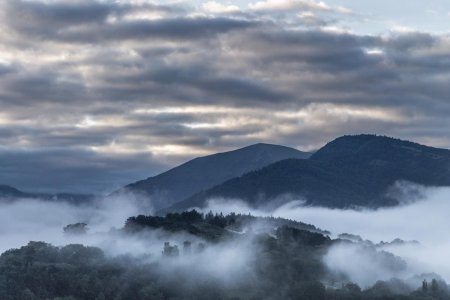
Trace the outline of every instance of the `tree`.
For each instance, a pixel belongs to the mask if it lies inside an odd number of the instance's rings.
[[[439,289],[439,286],[437,280],[433,278],[431,282],[431,290],[433,293],[437,293]]]
[[[72,235],[82,235],[87,233],[88,228],[86,223],[77,223],[73,224],[70,224],[64,227],[63,230],[65,234]]]
[[[428,293],[428,282],[425,280],[423,280],[422,285],[422,291],[426,293],[427,291]]]

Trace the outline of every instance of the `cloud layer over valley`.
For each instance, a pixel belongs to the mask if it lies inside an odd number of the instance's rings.
[[[332,246],[322,260],[331,271],[343,274],[363,287],[369,287],[379,280],[388,280],[394,277],[407,279],[414,275],[435,272],[450,282],[450,264],[445,262],[450,246],[445,236],[450,225],[446,212],[450,209],[448,199],[450,192],[449,188],[424,189],[424,199],[397,207],[374,210],[343,210],[301,206],[299,202],[294,201],[272,211],[259,211],[251,209],[238,200],[232,203],[221,200],[213,200],[205,211],[253,213],[255,215],[283,217],[312,224],[322,229],[331,231],[331,235],[336,238],[341,233],[355,234],[371,241],[354,244],[345,243]],[[149,232],[141,236],[128,236],[110,231],[111,227],[121,228],[129,216],[145,213],[150,214],[152,209],[144,210],[129,199],[117,198],[105,202],[99,201],[96,207],[86,206],[74,206],[60,203],[25,199],[14,203],[1,205],[0,222],[0,233],[2,237],[1,251],[24,245],[30,240],[40,240],[59,245],[71,243],[81,243],[102,248],[110,255],[130,254],[152,260],[160,258],[163,242],[170,241],[181,245],[186,240],[201,243],[200,239],[186,233],[169,234],[160,230]],[[182,269],[203,266],[199,273],[223,279],[220,274],[242,274],[237,270],[258,262],[251,262],[251,252],[254,246],[251,239],[214,246],[194,259],[182,260],[172,267]],[[65,236],[62,229],[65,225],[78,222],[88,222],[89,232],[84,236]],[[228,258],[234,262],[224,261],[220,265],[208,267],[205,261],[209,261],[216,255]],[[398,237],[408,243],[376,244],[383,241],[389,242]],[[387,251],[401,258],[406,264],[405,266],[390,254],[386,255],[382,251]]]
[[[204,211],[212,210],[213,211],[250,213],[256,215],[268,215],[296,220],[312,224],[322,229],[331,231],[332,236],[337,238],[339,234],[348,233],[359,236],[376,244],[382,242],[388,243],[398,238],[408,243],[401,244],[386,244],[379,247],[378,251],[386,250],[404,259],[407,264],[407,269],[397,273],[393,272],[390,265],[382,265],[382,261],[377,261],[372,251],[368,251],[363,245],[339,245],[334,247],[325,258],[326,264],[333,270],[347,274],[354,281],[364,287],[372,285],[378,280],[388,280],[395,276],[407,278],[415,274],[430,273],[434,272],[442,276],[446,280],[450,280],[450,263],[446,263],[447,254],[450,250],[450,244],[447,238],[447,233],[450,223],[447,214],[450,208],[450,188],[431,188],[423,190],[424,199],[393,208],[384,208],[376,210],[363,209],[359,210],[344,210],[302,206],[302,201],[292,201],[273,211],[260,211],[250,208],[240,201],[229,202],[222,199],[210,199],[209,206]]]

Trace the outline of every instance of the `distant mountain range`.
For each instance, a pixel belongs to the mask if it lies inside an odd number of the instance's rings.
[[[337,208],[358,207],[368,207],[373,208],[396,205],[400,202],[393,193],[389,193],[390,188],[398,181],[405,181],[427,186],[450,186],[450,150],[434,148],[410,142],[382,136],[368,135],[358,135],[356,136],[343,136],[329,143],[315,153],[308,159],[292,159],[280,161],[263,168],[229,180],[190,197],[170,207],[166,211],[178,211],[193,207],[203,207],[208,199],[214,198],[239,199],[254,207],[266,206],[272,202],[279,204],[280,200],[300,199],[304,200],[306,205],[311,205]]]
[[[272,208],[293,200],[303,200],[306,205],[338,208],[361,207],[375,208],[400,204],[399,192],[395,190],[396,182],[409,182],[425,186],[450,186],[450,150],[430,147],[407,141],[376,135],[341,136],[312,154],[283,146],[264,144],[257,144],[232,151],[196,158],[159,175],[128,185],[112,194],[131,193],[139,195],[141,200],[151,202],[154,208],[161,214],[169,212],[180,211],[195,207],[205,207],[209,199],[240,199],[255,208]],[[87,203],[95,198],[90,195],[25,193],[9,186],[0,186],[0,198],[3,202],[18,198],[38,198],[48,200],[57,200],[78,203]]]
[[[25,195],[27,194],[17,189],[7,185],[0,185],[0,197],[7,200],[8,199],[10,199],[23,197],[27,196]]]
[[[21,191],[13,187],[6,185],[0,185],[0,203],[12,202],[18,199],[37,199],[51,201],[59,201],[66,202],[74,204],[86,204],[92,202],[96,197],[93,195],[80,194],[62,193],[49,194],[43,193],[30,193]]]
[[[196,158],[159,175],[134,183],[128,185],[113,194],[126,193],[130,192],[141,195],[152,200],[152,204],[157,210],[170,206],[204,190],[211,188],[232,178],[240,176],[251,171],[257,170],[267,166],[275,162],[291,158],[302,159],[307,158],[312,154],[294,149],[288,147],[261,143],[232,151]]]

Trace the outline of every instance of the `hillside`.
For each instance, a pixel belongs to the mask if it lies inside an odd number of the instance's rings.
[[[275,201],[277,197],[289,194],[306,201],[306,205],[312,205],[341,208],[355,206],[369,207],[373,208],[398,204],[398,200],[386,192],[398,181],[407,181],[427,186],[450,186],[450,150],[433,148],[410,142],[391,138],[371,135],[341,137],[327,144],[308,159],[296,159],[281,161],[260,170],[248,173],[243,176],[235,178],[193,196],[168,209],[176,211],[192,207],[201,207],[205,205],[206,200],[215,197],[240,199],[255,207],[263,207],[269,203]]]
[[[210,188],[227,180],[244,174],[250,171],[259,169],[278,161],[290,158],[305,158],[311,155],[289,147],[266,144],[256,144],[247,147],[232,151],[207,156],[194,159],[159,175],[128,185],[115,193],[128,192],[142,194],[146,197],[151,198],[152,203],[156,209],[167,207],[201,191]]]
[[[235,235],[240,235],[248,232],[273,234],[277,228],[287,227],[315,234],[320,235],[330,235],[329,231],[323,230],[318,228],[313,225],[287,219],[270,217],[258,217],[247,215],[233,213],[226,215],[209,213],[205,215],[194,210],[178,213],[168,213],[165,217],[157,216],[148,216],[142,215],[128,218],[123,229],[125,233],[134,233],[149,229],[162,229],[168,232],[185,232],[199,237],[207,241],[217,241]]]
[[[73,204],[86,204],[90,203],[95,200],[95,195],[83,194],[59,193],[52,194],[24,192],[17,189],[13,187],[6,185],[0,185],[0,203],[7,203],[15,201],[19,199],[37,199],[47,201],[58,201],[65,202]]]
[[[250,299],[315,300],[336,299],[347,300],[358,299],[365,300],[400,299],[409,300],[450,299],[448,285],[438,274],[418,274],[401,280],[396,277],[403,275],[408,266],[403,258],[386,251],[378,251],[375,245],[332,238],[317,231],[314,226],[280,218],[265,218],[236,214],[223,215],[210,213],[206,215],[191,211],[164,217],[144,216],[130,217],[123,229],[108,232],[115,241],[130,238],[134,241],[140,240],[148,245],[144,254],[133,254],[131,247],[126,247],[130,252],[126,255],[113,255],[106,249],[78,244],[71,244],[59,247],[42,242],[33,241],[18,249],[11,249],[0,255],[0,270],[3,282],[9,283],[0,285],[0,299],[118,299],[122,300],[167,299],[205,299]],[[356,258],[361,253],[365,253],[383,270],[394,277],[386,281],[379,280],[361,287],[352,281],[348,274],[332,270],[327,259],[329,253],[343,248],[356,250]],[[344,263],[364,272],[373,270],[360,263],[355,265],[352,260]]]
[[[372,190],[383,189],[392,184],[397,180],[405,180],[428,186],[446,186],[450,185],[450,150],[430,147],[407,141],[400,140],[387,137],[370,135],[360,135],[356,136],[345,136],[337,139],[329,143],[324,147],[315,153],[310,159],[336,165],[336,167],[344,169],[347,174],[354,176],[355,180],[361,180],[360,184],[367,186]]]
[[[21,197],[25,197],[26,195],[26,193],[22,192],[19,190],[13,187],[6,185],[0,185],[0,198],[7,199],[11,199]]]

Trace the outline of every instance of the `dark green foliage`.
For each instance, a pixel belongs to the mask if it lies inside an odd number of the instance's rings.
[[[292,240],[288,242],[262,235],[255,242],[262,247],[255,253],[255,265],[254,276],[247,278],[237,285],[227,285],[213,278],[200,277],[196,279],[195,274],[171,273],[169,277],[159,270],[165,262],[141,265],[129,260],[106,258],[100,249],[78,245],[70,245],[60,248],[41,242],[31,242],[25,247],[5,252],[0,258],[0,296],[2,300],[29,299],[91,300],[111,299],[124,300],[165,299],[279,299],[321,300],[330,299],[402,299],[406,300],[425,299],[445,300],[450,299],[447,287],[445,283],[433,279],[428,290],[418,290],[413,292],[401,281],[378,282],[372,287],[365,291],[355,284],[349,283],[338,289],[327,289],[320,281],[326,271],[321,264],[320,257],[327,244],[312,246],[302,239],[298,241]]]
[[[317,256],[308,249],[310,245],[291,241],[287,247],[282,241],[262,234],[255,242],[259,249],[254,254],[257,262],[254,277],[236,285],[228,286],[213,278],[203,277],[195,278],[195,273],[188,274],[175,272],[167,276],[162,272],[159,263],[140,265],[126,260],[106,258],[100,249],[78,245],[70,245],[60,248],[39,242],[33,242],[22,248],[5,252],[0,258],[0,295],[3,295],[2,300],[17,299],[53,299],[58,297],[62,299],[111,299],[262,299],[297,299],[314,295],[325,295],[325,290],[318,280],[323,274],[324,270]],[[303,283],[297,280],[309,280]]]
[[[4,299],[42,299],[67,296],[71,295],[81,299],[94,299],[101,292],[102,287],[96,283],[103,278],[104,273],[111,270],[102,268],[106,263],[103,253],[100,249],[78,245],[69,245],[62,248],[58,248],[42,242],[31,242],[25,247],[5,252],[0,258],[0,274],[4,277],[6,282],[0,292],[7,295]]]
[[[88,229],[86,223],[77,223],[73,224],[70,224],[64,227],[63,230],[65,234],[74,235],[79,235],[86,234]]]
[[[129,233],[133,232],[137,232],[144,229],[155,229],[159,228],[170,232],[183,231],[203,238],[207,240],[217,240],[229,235],[230,233],[224,229],[226,222],[223,216],[216,215],[211,219],[205,219],[203,215],[194,210],[181,213],[170,213],[166,215],[166,217],[140,215],[136,217],[132,217],[128,218],[125,224],[124,230]],[[219,219],[221,220],[220,222],[216,221]]]
[[[330,238],[326,237],[321,234],[298,229],[286,226],[281,226],[276,231],[276,235],[278,239],[282,242],[286,244],[294,243],[299,244],[305,244],[311,246],[320,246],[330,242]]]
[[[221,213],[217,214],[210,212],[204,215],[194,210],[178,213],[168,213],[166,217],[154,216],[146,216],[142,215],[128,218],[125,224],[124,230],[128,232],[136,232],[145,229],[153,229],[160,228],[171,232],[184,231],[208,240],[218,240],[218,239],[231,236],[231,230],[236,231],[240,231],[244,228],[250,227],[257,222],[260,228],[265,226],[271,229],[275,227],[289,226],[291,228],[320,233],[325,234],[329,234],[329,232],[321,230],[312,225],[286,219],[270,217],[256,217],[249,215],[238,214],[232,213],[225,216]]]

